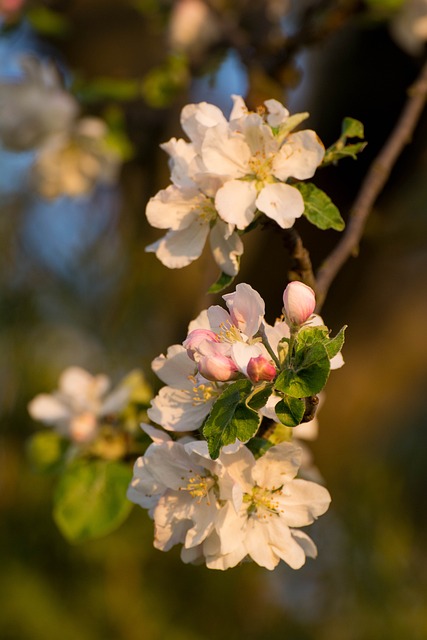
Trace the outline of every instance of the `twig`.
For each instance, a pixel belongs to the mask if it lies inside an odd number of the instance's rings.
[[[427,97],[427,61],[422,68],[418,78],[408,91],[408,98],[401,114],[388,140],[372,164],[363,182],[360,190],[351,210],[346,230],[341,240],[319,269],[317,273],[316,282],[317,304],[316,311],[320,311],[332,282],[343,265],[350,256],[357,254],[358,246],[364,230],[366,222],[374,203],[385,185],[396,161],[406,144],[410,142],[414,130],[422,113]]]

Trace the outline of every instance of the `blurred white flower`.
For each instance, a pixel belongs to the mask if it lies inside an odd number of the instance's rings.
[[[91,442],[97,435],[100,422],[107,416],[121,411],[128,403],[130,392],[129,388],[122,386],[107,394],[110,387],[110,380],[106,375],[100,374],[94,376],[80,367],[69,367],[63,371],[59,379],[58,390],[51,394],[39,394],[28,404],[28,410],[32,418],[55,427],[59,434],[77,443]]]
[[[427,40],[427,0],[405,0],[390,25],[391,33],[399,45],[408,53],[415,55],[421,54]]]
[[[58,72],[54,65],[31,57],[24,57],[21,61],[23,76],[22,80],[13,82],[9,81],[0,82],[0,141],[3,146],[13,151],[22,151],[36,148],[44,144],[49,137],[68,130],[77,116],[78,106],[74,98],[64,89]]]
[[[215,15],[203,0],[176,0],[173,5],[169,22],[168,33],[168,39],[172,50],[188,54],[191,57],[197,56],[202,53],[211,45],[221,38],[221,28]]]
[[[42,196],[46,198],[55,198],[63,195],[72,196],[78,196],[88,193],[99,183],[113,183],[117,177],[121,161],[120,156],[107,145],[107,127],[101,119],[88,117],[78,120],[70,130],[50,137],[39,150],[33,166],[33,178],[35,186]]]

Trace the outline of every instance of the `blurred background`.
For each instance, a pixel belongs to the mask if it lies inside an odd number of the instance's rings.
[[[394,0],[257,0],[45,0],[0,0],[0,555],[0,639],[7,640],[209,640],[219,638],[257,640],[424,640],[427,636],[427,452],[427,340],[425,334],[427,304],[427,114],[421,118],[412,141],[400,157],[371,216],[357,258],[349,260],[333,284],[322,315],[333,331],[348,323],[344,368],[332,374],[320,416],[320,436],[311,449],[333,499],[329,512],[310,529],[320,555],[296,572],[282,563],[273,573],[249,563],[223,573],[181,564],[177,548],[166,554],[152,548],[153,523],[137,506],[121,528],[105,538],[72,546],[63,539],[50,516],[55,477],[34,473],[26,455],[26,440],[40,428],[28,415],[27,404],[37,393],[55,390],[60,372],[69,365],[79,365],[94,373],[105,372],[115,380],[139,366],[155,390],[160,385],[150,370],[151,359],[185,337],[187,323],[203,308],[221,299],[203,294],[218,275],[209,253],[184,270],[170,271],[143,249],[163,234],[149,226],[144,215],[147,199],[169,183],[167,157],[158,144],[182,133],[179,123],[180,109],[189,102],[210,101],[229,113],[232,93],[242,94],[251,108],[274,96],[293,111],[310,111],[308,123],[328,147],[339,137],[342,118],[349,116],[363,121],[368,146],[356,162],[350,159],[316,172],[315,183],[325,190],[346,217],[363,178],[394,125],[425,58],[423,2]],[[264,297],[270,323],[279,313],[289,264],[279,236],[271,228],[247,234],[238,282],[249,282]],[[340,237],[336,231],[322,232],[301,220],[297,226],[317,268]],[[50,134],[59,121],[74,122],[73,141],[85,154],[76,161],[50,155]],[[46,98],[26,99],[22,83],[31,77],[35,86],[55,91],[55,118]],[[108,129],[108,145],[99,144],[100,122]],[[33,122],[26,111],[29,101],[36,112]],[[30,53],[36,65],[21,65]]]

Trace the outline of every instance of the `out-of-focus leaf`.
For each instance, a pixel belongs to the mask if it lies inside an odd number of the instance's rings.
[[[78,460],[68,467],[58,483],[54,498],[54,509],[53,513],[56,524],[67,539],[72,542],[78,542],[102,536],[116,529],[127,517],[133,505],[126,499],[126,491],[132,476],[132,472],[129,466],[118,462]]]

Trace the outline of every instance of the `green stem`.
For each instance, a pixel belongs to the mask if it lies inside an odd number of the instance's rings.
[[[273,361],[276,365],[279,370],[281,369],[281,366],[278,358],[270,345],[265,332],[265,328],[263,323],[262,322],[259,328],[258,334],[261,338],[264,345]]]

